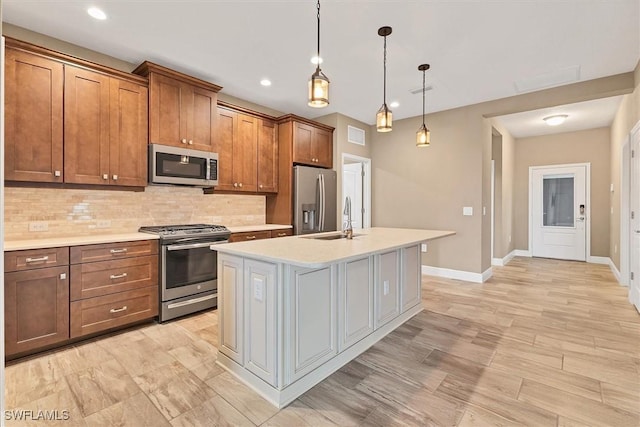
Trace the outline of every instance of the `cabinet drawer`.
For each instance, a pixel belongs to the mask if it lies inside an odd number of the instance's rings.
[[[271,238],[271,231],[265,231],[248,232],[240,233],[232,233],[229,239],[229,242],[252,241],[250,240],[266,239]]]
[[[40,268],[60,266],[69,264],[69,247],[60,247],[58,248],[51,248],[28,250],[5,252],[4,256],[5,272],[21,271]]]
[[[273,238],[289,236],[293,235],[293,229],[291,228],[287,228],[283,229],[271,230],[271,237]]]
[[[71,264],[75,264],[87,262],[104,261],[108,260],[138,256],[153,255],[158,253],[158,242],[155,240],[146,240],[144,241],[137,241],[90,245],[72,247],[70,252]]]
[[[70,309],[71,318],[70,325],[71,338],[78,337],[122,326],[139,321],[152,318],[158,314],[158,286],[153,286],[109,295],[71,302]]]
[[[158,286],[158,255],[135,257],[117,260],[71,265],[71,297],[72,301],[152,286]]]

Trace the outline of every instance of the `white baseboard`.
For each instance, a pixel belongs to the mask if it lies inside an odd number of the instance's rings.
[[[488,279],[492,277],[492,268],[490,267],[482,273],[482,283],[486,282]]]
[[[608,264],[615,277],[619,284],[623,285],[624,286],[628,286],[628,282],[627,284],[626,281],[623,281],[621,275],[619,271],[612,260],[608,257]]]
[[[477,283],[482,283],[492,275],[492,269],[490,268],[482,273],[476,273],[465,271],[422,265],[422,274],[465,281]]]
[[[508,264],[516,255],[516,251],[514,250],[508,254],[503,258],[492,258],[492,265],[497,266],[503,266]]]
[[[515,255],[515,256],[528,257],[532,257],[532,255],[530,251],[528,250],[519,250],[517,249],[513,251]]]
[[[589,256],[588,260],[586,261],[589,263],[602,264],[606,265],[610,265],[611,261],[609,257],[593,256]]]

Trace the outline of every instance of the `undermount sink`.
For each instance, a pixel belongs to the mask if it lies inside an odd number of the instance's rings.
[[[342,233],[337,233],[339,234],[323,235],[317,235],[302,236],[305,238],[320,240],[331,240],[346,239],[346,235]],[[361,234],[353,234],[353,237],[357,237]]]

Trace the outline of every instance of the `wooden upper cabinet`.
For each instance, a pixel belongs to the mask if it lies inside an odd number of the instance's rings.
[[[274,121],[259,113],[252,112],[243,108],[221,103],[218,108],[216,139],[215,149],[219,156],[218,185],[215,190],[224,191],[249,192],[277,192],[277,151],[277,129]]]
[[[328,168],[333,168],[333,141],[332,130],[324,128],[319,125],[313,125],[307,122],[293,121],[293,163],[303,164],[313,166]]]
[[[149,78],[149,135],[151,143],[208,151],[215,151],[215,137],[217,113],[217,93],[221,87],[195,78],[147,61],[137,67],[133,72]]]
[[[278,154],[277,131],[277,127],[274,121],[265,119],[259,119],[258,124],[257,159],[257,183],[259,192],[278,192]]]
[[[110,81],[108,76],[95,72],[67,65],[65,69],[65,80],[64,103],[65,117],[64,124],[65,182],[69,183],[92,184],[109,184],[109,115]]]
[[[7,47],[5,58],[5,179],[9,181],[53,182],[63,182],[63,99],[64,65],[60,62],[37,55]]]
[[[144,187],[147,183],[148,110],[148,90],[145,86],[118,79],[111,78],[110,83],[110,175],[110,183],[125,186],[140,186]]]

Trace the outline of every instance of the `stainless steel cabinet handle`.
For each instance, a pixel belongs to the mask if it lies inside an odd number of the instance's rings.
[[[121,312],[127,310],[127,306],[124,306],[118,309],[110,309],[110,313],[114,313]]]
[[[54,176],[56,177],[60,177],[61,175],[61,171],[57,170],[55,171],[54,172]]]
[[[118,175],[115,175],[115,173],[112,177],[113,180],[116,181],[118,180]]]
[[[108,174],[103,174],[103,180],[107,180],[109,179]]]
[[[238,187],[238,183],[234,183],[233,185],[234,187]]]
[[[193,145],[193,140],[189,140],[188,143],[189,145]]]
[[[262,189],[263,187],[262,183],[261,185],[260,183],[259,188]]]
[[[181,138],[181,143],[186,144],[187,144],[187,141],[184,137],[182,140]]]
[[[243,184],[241,183],[239,183],[239,187],[242,188],[243,186]]]
[[[281,233],[283,232],[277,234],[278,237],[282,237],[287,236],[287,233]]]
[[[127,248],[122,248],[124,249],[111,249],[110,252],[112,254],[116,254],[125,253],[127,252]]]
[[[50,258],[47,256],[42,256],[44,257],[32,258],[26,258],[25,261],[26,263],[39,262],[47,261]]]
[[[246,240],[252,240],[256,239],[256,236],[254,235],[250,236],[246,236]]]
[[[110,279],[117,279],[127,277],[127,273],[121,273],[123,274],[115,275],[110,275]]]

